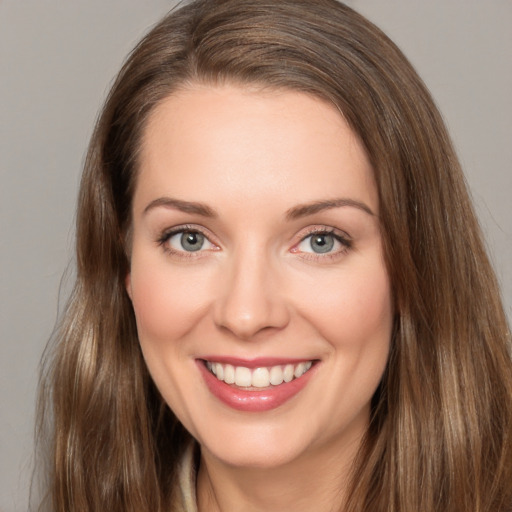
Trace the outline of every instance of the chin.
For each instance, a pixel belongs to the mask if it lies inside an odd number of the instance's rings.
[[[284,429],[273,426],[263,426],[246,429],[239,428],[237,432],[226,433],[221,431],[216,436],[212,431],[203,439],[199,439],[202,449],[206,455],[210,455],[227,465],[243,468],[254,469],[270,469],[286,465],[295,461],[306,455],[311,445],[310,435],[303,429],[290,433],[289,428]]]
[[[281,467],[293,462],[298,458],[301,451],[296,449],[274,446],[247,445],[236,448],[232,447],[228,450],[219,449],[214,452],[203,446],[202,449],[210,453],[221,462],[227,465],[240,468],[253,469],[271,469]]]

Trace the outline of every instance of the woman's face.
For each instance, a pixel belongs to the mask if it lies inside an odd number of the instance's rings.
[[[230,465],[268,467],[320,454],[354,450],[368,425],[370,402],[383,373],[388,355],[392,325],[392,294],[382,252],[377,191],[365,151],[336,108],[305,94],[288,91],[261,92],[233,86],[197,87],[175,93],[157,106],[145,130],[133,206],[133,236],[130,273],[127,277],[127,289],[134,306],[141,347],[152,378],[171,409],[209,455]]]

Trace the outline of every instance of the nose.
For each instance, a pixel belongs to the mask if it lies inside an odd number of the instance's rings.
[[[289,309],[284,294],[278,268],[273,263],[270,258],[266,257],[259,251],[246,251],[228,262],[219,276],[219,289],[214,308],[214,320],[218,327],[229,331],[239,339],[248,340],[255,339],[259,333],[282,329],[289,323]]]

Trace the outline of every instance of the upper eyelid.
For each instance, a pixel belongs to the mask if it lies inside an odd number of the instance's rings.
[[[184,232],[195,232],[199,233],[203,235],[210,240],[211,236],[210,231],[200,226],[195,225],[191,224],[184,225],[179,225],[161,230],[159,238],[168,238],[179,233]]]
[[[313,232],[301,238],[299,242],[294,245],[294,248],[298,247],[304,243],[307,239],[312,237],[316,235],[325,235],[332,236],[337,242],[346,247],[352,247],[352,240],[347,237],[339,235],[332,231],[326,232],[328,231],[319,231],[317,232]]]
[[[299,235],[301,241],[310,236],[316,234],[332,234],[351,241],[353,237],[345,231],[335,227],[331,226],[324,226],[319,225],[315,226],[311,226],[310,228],[306,228],[305,234],[302,229],[302,234]]]

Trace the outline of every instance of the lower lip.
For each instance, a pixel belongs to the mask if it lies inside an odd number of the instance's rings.
[[[240,411],[253,412],[260,412],[272,410],[282,405],[301,391],[307,384],[311,377],[316,365],[305,373],[304,375],[289,382],[277,386],[273,386],[257,391],[250,391],[232,386],[216,378],[206,367],[202,360],[198,360],[197,363],[210,392],[222,402],[232,408]]]

